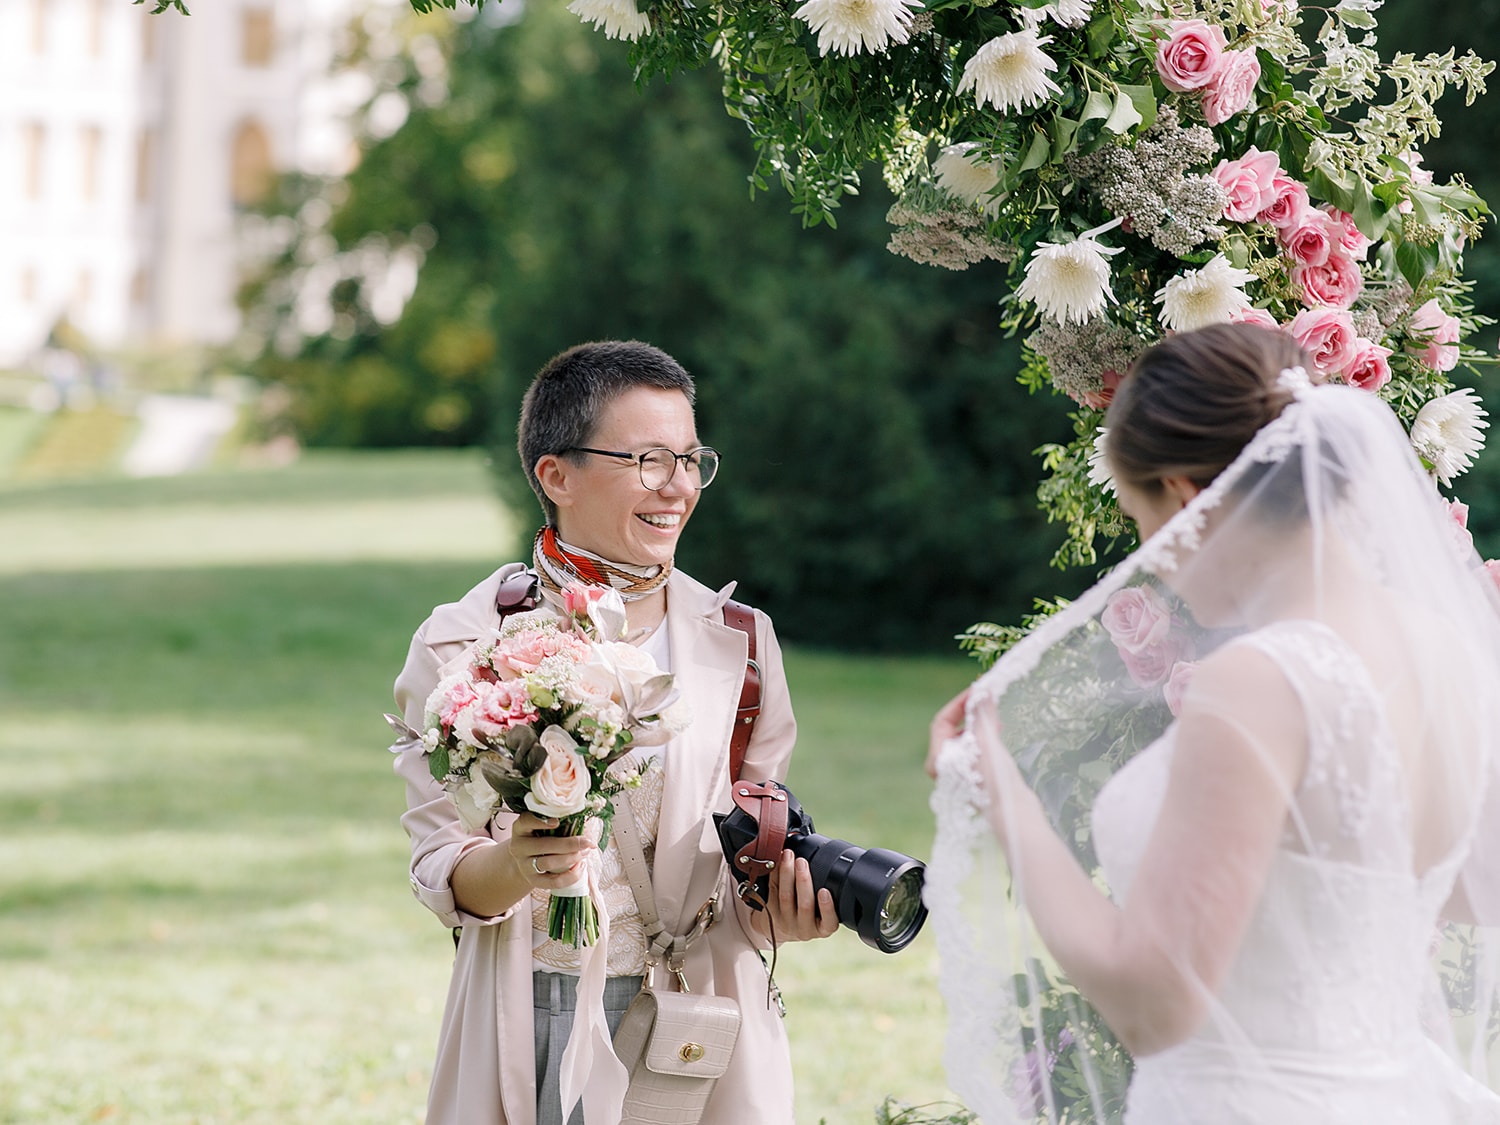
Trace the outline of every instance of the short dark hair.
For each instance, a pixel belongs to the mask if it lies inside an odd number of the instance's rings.
[[[1221,324],[1175,335],[1142,353],[1118,388],[1105,416],[1107,457],[1113,476],[1152,496],[1161,490],[1163,477],[1182,476],[1205,488],[1236,458],[1260,428],[1279,415],[1293,397],[1291,390],[1277,382],[1281,370],[1301,366],[1312,376],[1315,367],[1309,355],[1286,333],[1250,324]]]
[[[639,387],[681,391],[691,406],[696,395],[692,378],[679,363],[661,349],[638,341],[604,341],[579,344],[553,357],[537,374],[523,398],[518,427],[517,447],[522,466],[550,525],[556,524],[556,509],[541,487],[534,467],[542,457],[589,444],[602,411],[621,393]]]

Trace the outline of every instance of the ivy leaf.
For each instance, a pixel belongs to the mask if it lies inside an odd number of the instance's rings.
[[[437,747],[429,754],[429,768],[431,775],[435,780],[440,782],[444,780],[449,772],[450,766],[448,751],[442,747]]]
[[[1139,116],[1139,128],[1143,130],[1150,129],[1157,119],[1157,102],[1155,92],[1151,85],[1121,85],[1117,86],[1119,93],[1129,98]]]
[[[1438,264],[1439,257],[1436,245],[1423,246],[1409,241],[1402,241],[1396,248],[1395,256],[1397,265],[1403,276],[1414,289],[1418,288],[1425,279],[1432,268]]]
[[[1111,116],[1115,107],[1108,95],[1100,91],[1090,91],[1079,119],[1079,125],[1093,120],[1107,119]]]
[[[1103,130],[1119,135],[1123,135],[1142,123],[1143,119],[1140,111],[1133,100],[1122,88],[1117,94],[1112,109],[1103,125]]]
[[[1047,163],[1051,147],[1047,133],[1041,130],[1037,130],[1023,160],[1016,170],[1019,174],[1039,168]]]

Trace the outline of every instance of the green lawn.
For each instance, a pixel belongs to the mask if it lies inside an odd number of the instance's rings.
[[[482,464],[470,454],[311,456],[288,470],[212,473],[171,480],[0,486],[0,897],[0,1123],[129,1122],[141,1125],[419,1123],[451,954],[448,935],[408,894],[400,789],[389,770],[381,714],[412,629],[434,603],[458,596],[494,563],[509,524],[489,496]],[[787,657],[803,735],[792,782],[824,833],[925,854],[930,832],[920,754],[929,713],[971,676],[967,661],[862,659],[794,650]],[[887,958],[844,931],[828,942],[784,950],[779,972],[791,1011],[800,1121],[865,1122],[887,1092],[912,1102],[944,1095],[931,937]]]

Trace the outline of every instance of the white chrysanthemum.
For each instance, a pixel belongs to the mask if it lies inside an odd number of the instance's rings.
[[[1431,400],[1420,409],[1412,426],[1410,436],[1412,444],[1420,456],[1428,463],[1439,482],[1446,485],[1470,467],[1484,445],[1484,429],[1488,427],[1487,416],[1475,391],[1466,387]]]
[[[1089,482],[1105,493],[1116,493],[1116,486],[1108,464],[1105,449],[1106,443],[1107,427],[1100,427],[1094,440],[1093,447],[1087,459]]]
[[[1060,244],[1041,242],[1026,267],[1024,281],[1016,288],[1016,296],[1023,300],[1034,302],[1042,312],[1060,324],[1084,324],[1101,314],[1107,303],[1116,300],[1110,288],[1110,268],[1106,257],[1121,252],[1119,248],[1105,248],[1090,233],[1069,242]]]
[[[567,9],[603,32],[610,38],[634,41],[650,30],[649,18],[638,10],[635,0],[572,0]]]
[[[1047,75],[1057,69],[1057,63],[1040,48],[1051,42],[1050,37],[1039,37],[1034,29],[1026,29],[992,39],[981,47],[966,65],[958,87],[959,94],[973,90],[981,108],[987,102],[1003,112],[1030,107],[1046,99],[1049,93],[1060,93],[1060,88]]]
[[[825,56],[832,52],[850,55],[863,51],[878,52],[885,50],[891,42],[904,43],[909,39],[914,10],[924,6],[918,0],[808,0],[793,14],[805,22],[818,36],[819,52]]]
[[[970,155],[978,146],[974,141],[945,146],[933,166],[938,184],[945,191],[964,202],[978,205],[993,216],[998,207],[998,200],[991,194],[999,182],[999,172],[997,163]]]
[[[1024,24],[1029,27],[1036,27],[1045,19],[1049,18],[1061,26],[1071,28],[1079,27],[1087,23],[1092,13],[1093,0],[1057,0],[1040,8],[1022,8],[1019,13]]]
[[[1174,331],[1188,331],[1214,324],[1228,322],[1234,314],[1249,307],[1251,302],[1241,287],[1256,277],[1249,271],[1233,267],[1222,254],[1216,254],[1214,258],[1198,270],[1189,270],[1170,280],[1155,295],[1156,302],[1162,306],[1160,317],[1163,326]]]

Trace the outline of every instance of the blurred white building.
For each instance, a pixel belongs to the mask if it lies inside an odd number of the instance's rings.
[[[7,234],[0,242],[0,367],[16,365],[33,355],[62,316],[99,347],[225,341],[238,327],[234,302],[242,208],[261,199],[274,172],[296,169],[324,173],[346,169],[352,144],[341,122],[352,101],[327,75],[338,31],[361,0],[196,0],[190,18],[171,12],[156,16],[126,0],[0,0],[0,211]]]

